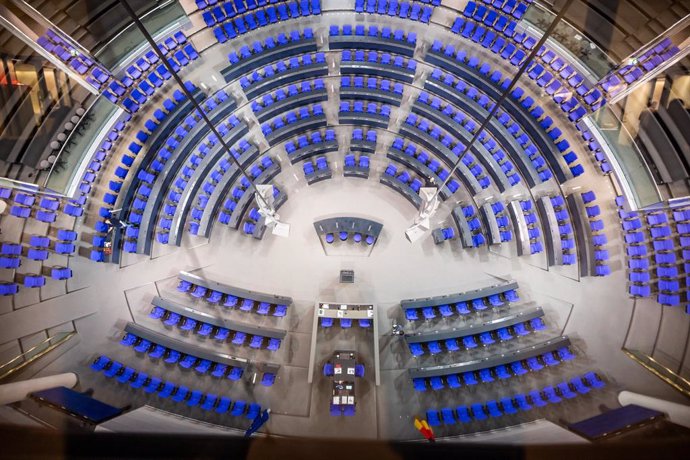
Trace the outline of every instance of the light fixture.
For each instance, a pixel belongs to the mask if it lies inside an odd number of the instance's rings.
[[[436,212],[440,204],[439,196],[436,187],[424,187],[420,189],[419,194],[422,200],[418,215],[415,219],[414,224],[406,230],[405,235],[409,242],[413,243],[419,240],[431,227],[430,219]]]
[[[262,198],[257,200],[259,214],[264,218],[264,225],[272,230],[272,233],[277,236],[288,237],[290,230],[290,225],[280,221],[280,217],[275,210],[274,206],[273,185],[256,185],[257,193]]]

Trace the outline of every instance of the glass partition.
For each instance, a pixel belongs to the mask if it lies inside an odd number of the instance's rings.
[[[122,109],[112,103],[104,97],[100,95],[88,109],[68,138],[64,143],[61,150],[52,166],[46,179],[42,185],[47,188],[71,197],[75,195],[79,183],[79,179],[83,174],[91,157],[104,137],[116,118],[123,113]]]
[[[127,27],[107,41],[103,43],[94,51],[94,55],[110,69],[115,73],[134,54],[140,49],[149,48],[141,31],[131,22]],[[187,22],[188,18],[177,0],[166,0],[140,17],[150,33],[155,37],[166,34],[168,30],[177,30],[182,22]]]

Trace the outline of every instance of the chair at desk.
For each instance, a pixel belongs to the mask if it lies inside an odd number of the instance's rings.
[[[360,378],[364,377],[365,371],[365,366],[362,364],[356,364],[355,367],[355,376]]]
[[[321,327],[328,328],[332,327],[334,323],[334,322],[333,318],[326,317],[322,317],[324,318],[321,318]]]
[[[333,243],[335,238],[333,233],[327,233],[325,237],[325,241],[329,244],[331,244]]]
[[[352,320],[347,318],[341,318],[340,320],[340,324],[341,328],[345,329],[353,327],[352,326]]]
[[[264,386],[271,387],[274,383],[276,378],[275,374],[271,373],[264,373],[262,378],[261,383]]]
[[[360,319],[359,318],[358,323],[361,328],[367,328],[371,327],[372,323],[371,320],[367,319]]]
[[[343,406],[343,415],[348,416],[354,416],[355,414],[355,405],[349,404]]]
[[[330,407],[330,415],[333,416],[341,416],[342,414],[342,406],[333,404],[331,404]]]
[[[334,374],[334,367],[333,363],[328,362],[324,364],[323,368],[323,372],[324,376],[329,377],[333,376]]]

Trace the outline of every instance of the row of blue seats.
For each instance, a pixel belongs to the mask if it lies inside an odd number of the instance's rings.
[[[612,69],[609,73],[600,80],[599,86],[610,96],[614,96],[627,88],[628,86],[641,79],[647,74],[680,52],[679,47],[674,44],[670,37],[666,37],[655,46],[649,49],[640,55],[636,56],[622,63],[616,68]]]
[[[264,94],[262,98],[255,100],[251,102],[251,107],[254,113],[256,113],[261,120],[261,112],[267,109],[272,105],[291,97],[313,92],[322,92],[325,94],[326,90],[323,79],[318,78],[313,80],[305,80],[297,84],[292,84],[284,88],[279,89],[273,93]]]
[[[146,394],[156,394],[163,399],[170,398],[173,402],[182,403],[190,407],[200,407],[206,411],[235,416],[244,416],[250,420],[256,419],[262,409],[257,403],[248,404],[242,400],[232,401],[226,397],[218,397],[212,393],[205,394],[198,390],[191,390],[184,386],[152,376],[101,355],[91,364],[91,369],[97,372],[101,372],[108,378],[114,378],[121,383],[128,383],[131,388],[138,389],[142,388]]]
[[[602,146],[594,137],[587,127],[581,121],[576,124],[576,127],[580,133],[583,139],[587,144],[588,149],[592,154],[596,163],[598,164],[601,172],[605,175],[611,174],[613,170],[611,165],[607,159]]]
[[[233,215],[237,208],[238,203],[243,197],[246,191],[249,189],[250,185],[246,178],[242,177],[240,181],[240,184],[235,186],[232,191],[231,196],[224,201],[223,206],[218,216],[218,221],[223,224],[228,225],[233,219]],[[273,198],[277,199],[282,192],[275,184],[273,187]],[[273,164],[273,160],[270,160],[271,163],[266,162],[267,167]]]
[[[552,404],[557,404],[564,400],[569,400],[581,395],[588,394],[591,390],[603,388],[606,384],[595,372],[589,372],[581,376],[577,376],[554,386],[548,386],[540,390],[531,391],[527,395],[523,394],[503,398],[498,401],[492,400],[486,402],[460,406],[455,409],[451,408],[444,408],[440,410],[428,410],[426,415],[428,424],[433,427],[443,425],[454,425],[458,423],[466,424],[473,422],[486,420],[490,418],[498,418],[505,415],[511,415],[532,410],[534,408],[542,408]]]
[[[414,74],[417,67],[417,62],[413,59],[408,59],[402,56],[394,56],[389,53],[376,51],[354,50],[343,50],[342,55],[341,62],[346,64],[355,63],[361,63],[365,62],[374,64],[378,64],[395,67],[406,72]],[[345,73],[347,72],[341,68],[341,73]]]
[[[306,160],[303,164],[303,171],[306,177],[312,176],[318,171],[324,171],[331,170],[327,160],[326,156],[321,156],[316,158],[313,162],[310,160]]]
[[[120,214],[130,225],[125,231],[125,238],[123,238],[123,250],[127,252],[136,252],[136,241],[140,235],[138,226],[141,221],[141,213],[144,209],[152,191],[152,185],[156,177],[163,169],[166,163],[173,155],[174,150],[189,130],[197,124],[200,119],[199,114],[193,114],[186,117],[180,126],[165,140],[165,144],[154,153],[153,149],[146,151],[145,156],[139,165],[137,174],[130,187],[137,191],[131,202],[123,202]],[[161,106],[154,112],[154,116],[160,123],[155,123],[148,119],[144,130],[139,130],[135,136],[136,140],[131,142],[127,147],[128,153],[123,154],[121,158],[121,164],[114,172],[115,176],[124,181],[136,158],[152,138],[152,134],[165,124],[168,117],[186,101],[186,97],[180,90],[176,90],[171,98],[164,100]],[[122,189],[123,182],[112,180],[108,183],[109,190],[103,197],[104,206],[99,209],[99,216],[103,219],[96,222],[94,228],[98,234],[107,234],[110,230],[110,225],[106,222],[111,216],[111,211],[117,202],[119,193]],[[101,250],[95,249],[92,253],[92,260],[102,261],[104,256]],[[94,244],[94,248],[102,248],[106,240],[104,235],[96,235],[99,244]],[[186,90],[193,91],[197,88],[190,82],[185,82]],[[227,98],[227,94],[223,92],[218,92],[219,99]],[[211,110],[217,106],[215,104],[204,106]]]
[[[402,96],[404,88],[402,84],[391,80],[372,77],[366,77],[366,86],[365,83],[365,77],[361,76],[343,76],[341,79],[341,90],[350,88],[361,89],[365,88],[369,90],[395,94],[399,96]],[[343,99],[342,94],[341,95],[341,99]]]
[[[413,378],[413,385],[415,390],[423,392],[429,388],[436,391],[448,388],[455,389],[464,386],[472,386],[482,383],[489,383],[497,380],[505,380],[510,378],[524,375],[530,372],[537,372],[547,367],[557,366],[563,362],[572,360],[576,357],[566,346],[561,349],[525,359],[519,359],[507,364],[484,368],[477,371],[465,372],[461,374],[452,374],[444,376],[434,376],[427,378]]]
[[[279,130],[287,125],[294,124],[299,121],[308,119],[312,117],[325,117],[322,104],[318,103],[308,106],[303,106],[297,111],[290,111],[277,117],[270,121],[262,124],[261,127],[262,132],[265,136],[269,136],[272,133]]]
[[[408,343],[411,354],[416,357],[421,356],[427,353],[435,355],[445,351],[450,352],[460,351],[461,347],[465,350],[469,350],[474,349],[481,345],[485,347],[497,343],[510,341],[518,337],[525,336],[537,331],[544,330],[546,326],[541,318],[534,318],[528,321],[523,322],[474,335],[468,335],[460,338],[450,338],[442,341],[434,340],[426,342]]]
[[[45,34],[38,37],[36,43],[48,52],[55,56],[84,77],[86,81],[98,90],[112,77],[108,71],[96,64],[96,62],[76,48],[73,43],[65,39],[54,30],[48,27]]]
[[[433,4],[430,0],[411,1],[405,0],[355,0],[355,12],[360,13],[365,12],[371,14],[385,14],[389,16],[413,20],[428,24],[435,7],[440,4],[440,0],[433,0]]]
[[[442,166],[441,162],[436,158],[432,156],[426,151],[415,144],[408,141],[406,144],[404,139],[400,137],[396,137],[393,142],[391,148],[395,149],[409,156],[414,158],[422,165],[428,168],[444,182],[450,175],[450,171]],[[447,186],[450,192],[454,193],[460,188],[460,184],[454,178],[449,180]]]
[[[244,12],[239,12],[229,0],[221,6],[216,6],[202,13],[202,17],[207,27],[213,27],[214,35],[219,43],[224,43],[229,39],[231,40],[252,30],[292,18],[305,17],[312,15],[319,15],[321,11],[320,0],[289,0],[273,5]]]
[[[309,53],[291,57],[285,61],[279,61],[253,71],[251,74],[240,77],[239,81],[242,88],[250,99],[259,95],[262,91],[266,91],[280,85],[303,79],[305,74],[316,76],[325,76],[328,71],[326,65],[325,54],[321,52]]]
[[[191,193],[188,189],[191,180],[204,160],[209,155],[219,155],[213,148],[220,145],[220,140],[216,138],[215,133],[210,133],[204,143],[200,144],[196,152],[191,155],[177,174],[173,182],[165,205],[159,214],[157,228],[157,241],[167,245],[169,241],[169,233],[172,227],[174,218],[179,209],[180,204],[187,201],[181,198],[187,193]],[[239,120],[232,114],[226,123],[217,124],[216,128],[224,139],[235,128],[240,125]],[[230,154],[237,159],[254,147],[244,139],[240,139],[230,150]],[[190,233],[195,234],[194,228],[198,228],[198,223],[201,219],[207,202],[201,201],[202,206],[194,208],[189,212],[193,222],[197,223],[193,226],[190,222]],[[212,192],[216,185],[207,190]]]
[[[258,302],[252,299],[239,297],[231,294],[227,294],[198,285],[193,284],[188,281],[181,279],[177,287],[177,291],[187,293],[193,297],[198,299],[202,299],[211,304],[221,304],[228,308],[237,308],[241,311],[249,312],[253,311],[258,314],[263,315],[268,315],[273,310],[271,314],[277,317],[282,317],[286,315],[287,311],[287,305],[281,304],[273,304],[266,302]]]
[[[535,254],[543,252],[544,249],[542,241],[542,237],[540,229],[540,224],[536,211],[535,213],[533,202],[529,200],[521,200],[520,205],[527,227],[527,235],[530,241],[530,253]]]
[[[553,206],[558,225],[558,229],[561,242],[562,259],[563,265],[574,265],[577,261],[577,256],[574,236],[571,219],[563,196],[559,195],[550,198],[551,205]],[[593,241],[604,244],[606,243],[606,235],[597,235],[596,241],[593,237]]]
[[[352,240],[356,243],[360,243],[363,241],[369,246],[373,245],[377,239],[372,235],[364,235],[358,232],[351,233],[346,231],[342,231],[338,233],[338,239],[342,242],[347,241],[352,234]],[[327,244],[332,244],[335,242],[335,235],[332,233],[327,233],[324,238]],[[350,322],[346,321],[343,323],[341,319],[341,326],[345,328],[349,327]],[[365,327],[369,326],[362,326],[362,324],[369,324],[367,320],[360,320],[360,326]],[[368,167],[368,163],[366,166],[362,166],[360,161],[360,167]],[[347,158],[346,160],[346,166],[347,164]],[[351,166],[355,166],[352,163]]]
[[[244,369],[240,367],[236,367],[203,359],[165,347],[130,333],[125,333],[120,342],[121,345],[132,348],[138,353],[144,354],[154,359],[161,359],[168,364],[177,364],[184,369],[192,369],[202,375],[207,373],[218,378],[225,378],[235,381],[240,379],[243,375]]]
[[[14,281],[6,281],[0,282],[0,295],[5,296],[18,294],[21,285],[26,288],[39,288],[45,286],[47,282],[47,276],[54,280],[66,280],[73,277],[73,273],[70,268],[62,266],[51,266],[53,267],[44,266],[40,274],[36,273],[16,273],[14,277]]]
[[[23,219],[33,218],[41,222],[51,224],[55,222],[62,206],[62,212],[71,217],[80,217],[83,213],[82,205],[78,201],[70,200],[63,200],[55,197],[47,196],[37,196],[29,192],[17,191],[12,197],[12,189],[4,187],[0,190],[0,198],[7,201],[10,206],[9,215]]]
[[[490,205],[499,230],[499,234],[501,242],[507,242],[511,241],[513,236],[512,232],[510,228],[510,221],[507,210],[502,202],[495,202]]]
[[[226,378],[235,381],[240,379],[244,373],[244,369],[240,367],[235,367],[186,354],[160,345],[130,333],[125,333],[120,342],[123,346],[131,347],[138,353],[146,354],[153,359],[160,359],[167,364],[177,364],[184,369],[193,369],[200,374],[207,374],[220,379]],[[276,375],[272,372],[262,372],[261,384],[265,386],[272,386],[275,381]]]
[[[234,332],[231,341],[233,345],[241,346],[247,344],[247,338],[251,336],[248,346],[251,348],[258,349],[264,348],[271,351],[275,351],[280,347],[281,341],[280,339],[248,334],[240,331],[232,331],[228,329],[192,319],[181,315],[158,306],[155,306],[149,314],[150,318],[161,320],[164,325],[171,327],[177,326],[183,331],[190,331],[204,337],[213,337],[216,341],[225,342],[229,337],[232,332]]]
[[[469,228],[472,235],[472,243],[474,247],[478,247],[482,246],[486,244],[486,238],[482,232],[481,223],[476,209],[472,204],[462,206],[463,217],[466,219]]]
[[[536,45],[537,39],[524,32],[516,33],[515,28],[518,24],[513,20],[501,14],[487,15],[482,22],[472,18],[465,19],[461,17],[457,18],[452,27],[451,31],[475,42],[507,59],[515,66],[520,65],[527,55]],[[576,121],[586,114],[586,108],[577,103],[577,95],[594,111],[605,103],[602,93],[598,89],[585,84],[585,78],[554,51],[542,46],[537,53],[537,58],[550,67],[556,75],[544,70],[542,65],[536,62],[530,65],[528,72],[535,69],[533,79],[537,79],[542,75],[541,85],[549,88],[548,93],[553,96],[564,91],[559,89],[567,90],[566,84],[573,92],[574,107],[569,112],[574,111],[570,121]],[[502,33],[505,37],[499,36],[496,32]],[[557,103],[563,102],[555,97]]]
[[[383,27],[379,30],[378,26],[372,25],[365,29],[365,25],[359,24],[353,26],[349,24],[340,26],[332,24],[329,28],[329,37],[348,37],[352,36],[359,37],[369,37],[373,39],[378,39],[393,40],[397,42],[404,43],[414,48],[417,42],[417,36],[416,32],[399,29],[392,30],[390,27]]]
[[[335,374],[335,368],[333,362],[325,362],[323,368],[323,375],[327,377],[333,377]],[[355,377],[359,378],[363,378],[365,374],[365,368],[364,364],[357,363],[355,366]],[[325,317],[321,319],[326,319]]]
[[[320,326],[324,328],[330,328],[334,326],[335,320],[334,318],[326,317],[322,317],[320,320]],[[342,329],[348,329],[352,327],[353,323],[353,319],[343,318],[339,318],[339,324]],[[366,329],[372,327],[372,320],[368,319],[360,319],[356,322],[358,322],[359,327]]]
[[[102,94],[113,103],[120,103],[128,113],[135,113],[154,95],[157,90],[162,87],[165,81],[170,80],[172,76],[164,64],[155,65],[144,59],[140,59],[141,62],[150,65],[144,73],[135,66],[130,66],[129,71],[134,77],[126,76],[121,81],[115,80],[109,85],[108,90]],[[165,58],[176,73],[200,57],[190,42],[178,51],[170,51],[171,55]],[[153,53],[156,58],[157,63],[158,56]]]
[[[393,164],[389,164],[384,171],[382,175],[387,175],[394,178],[405,186],[409,187],[415,194],[419,194],[419,190],[424,184],[423,180],[418,177],[414,177],[408,170],[403,169],[399,171],[397,166]]]
[[[470,17],[478,21],[484,21],[486,24],[486,16],[492,12],[501,12],[512,15],[516,19],[521,19],[524,15],[532,2],[532,0],[529,0],[525,3],[518,0],[482,0],[487,6],[483,5],[477,1],[469,1],[463,11],[463,16]]]
[[[369,169],[370,165],[369,156],[363,154],[357,159],[354,154],[347,154],[344,158],[344,168],[354,168],[358,167],[364,169]]]
[[[433,306],[409,308],[405,308],[405,316],[410,321],[415,321],[419,319],[419,313],[421,312],[425,320],[434,320],[437,316],[446,317],[452,316],[457,313],[462,316],[470,315],[473,312],[480,312],[488,309],[490,306],[496,308],[502,307],[509,303],[514,303],[520,300],[516,290],[509,289],[499,294],[493,294],[487,297],[480,297],[467,301],[458,302],[452,306],[448,304]]]
[[[305,27],[303,31],[293,30],[287,36],[283,33],[279,33],[275,38],[269,37],[262,41],[260,40],[254,41],[251,46],[245,45],[240,47],[239,52],[232,51],[227,55],[231,66],[238,66],[242,63],[270,50],[291,44],[314,39],[313,30],[309,27]]]
[[[49,257],[45,254],[49,249],[60,255],[69,255],[73,254],[76,248],[74,242],[76,239],[76,234],[73,230],[57,229],[56,238],[55,240],[48,236],[38,235],[28,235],[28,242],[29,246],[23,246],[18,243],[1,242],[0,247],[0,254],[4,256],[14,256],[18,257],[23,256],[33,260],[44,260]]]
[[[218,169],[212,172],[202,187],[202,191],[199,195],[195,206],[190,213],[190,220],[188,229],[190,234],[194,235],[198,235],[203,217],[205,212],[216,212],[216,203],[223,198],[219,195],[209,210],[206,209],[209,205],[211,198],[224,175],[227,173],[228,169],[225,165],[225,158],[220,160]],[[249,170],[253,180],[256,180],[263,175],[265,171],[274,166],[274,160],[267,156],[263,156],[260,161],[250,167]],[[220,211],[218,221],[225,224],[229,223],[232,217],[232,212]],[[249,187],[248,181],[243,175],[240,180],[241,184],[242,196]],[[280,194],[280,190],[274,186],[273,191],[274,199]],[[236,209],[236,201],[232,211]],[[208,221],[212,221],[212,216]]]
[[[678,306],[681,302],[680,290],[681,284],[679,278],[684,273],[690,272],[690,229],[685,229],[681,223],[677,223],[679,231],[678,242],[666,231],[660,234],[651,231],[668,228],[668,217],[664,212],[654,211],[646,214],[644,223],[639,212],[628,212],[623,209],[624,199],[621,195],[615,199],[619,210],[628,260],[628,268],[629,294],[635,297],[651,297],[654,284],[656,284],[657,300],[661,305]],[[672,211],[674,221],[685,220],[684,211]],[[679,270],[676,252],[679,247],[682,254],[683,264],[683,273]],[[652,254],[657,265],[655,270],[656,280],[652,279],[652,265],[649,258]],[[651,252],[643,231],[650,232]],[[686,277],[685,284],[686,288],[690,285]],[[690,308],[686,306],[686,311],[690,312]],[[659,239],[654,239],[657,234]]]
[[[437,97],[432,97],[425,91],[421,91],[418,97],[417,102],[425,105],[439,112],[439,116],[442,115],[451,119],[453,126],[461,128],[468,133],[468,138],[471,139],[478,129],[481,122],[479,122],[464,112],[457,109],[451,104],[443,102]],[[505,153],[500,147],[499,143],[488,131],[484,130],[479,135],[478,140],[482,145],[492,156],[496,160],[511,186],[517,185],[521,180],[511,161],[507,159]],[[485,103],[488,104],[488,97]]]
[[[602,236],[604,228],[603,220],[599,219],[601,211],[598,205],[592,204],[596,199],[596,194],[592,191],[581,193],[582,200],[585,205],[586,218],[588,218],[592,235],[593,243],[596,237],[598,242],[602,243],[602,238],[597,238]],[[607,262],[610,258],[608,250],[603,248],[604,244],[598,244],[595,247],[594,254],[595,264],[595,272],[596,276],[607,276],[612,272]]]
[[[528,128],[518,123],[513,115],[508,111],[500,109],[496,114],[498,120],[515,139],[538,172],[539,177],[542,182],[546,181],[554,175],[546,166],[546,162],[542,156],[542,152],[534,145],[533,140],[524,130]],[[511,78],[503,79],[503,74],[497,70],[491,73],[491,66],[487,63],[474,56],[467,59],[466,52],[461,49],[456,52],[455,47],[450,44],[444,48],[441,42],[437,40],[432,46],[432,51],[442,53],[446,56],[453,57],[459,62],[464,63],[471,68],[478,70],[480,74],[488,78],[495,84],[506,90]],[[431,78],[474,100],[487,111],[493,108],[495,101],[473,85],[450,73],[444,73],[438,69],[434,69],[431,74]],[[544,111],[540,106],[533,107],[534,101],[530,98],[521,99],[525,91],[518,87],[511,94],[512,98],[536,120],[544,132],[553,125],[553,120],[549,116],[542,118]],[[577,159],[576,153],[567,150],[569,146],[566,142],[556,145],[574,176],[583,173],[582,165],[571,166]],[[555,141],[551,135],[551,140]]]
[[[335,131],[332,129],[327,129],[322,132],[320,131],[314,131],[307,135],[300,135],[294,140],[290,140],[285,143],[285,149],[288,156],[295,154],[299,150],[319,144],[336,141]]]
[[[484,173],[484,169],[475,160],[474,156],[470,153],[465,151],[465,145],[457,141],[455,137],[450,134],[443,131],[438,127],[430,123],[428,120],[413,113],[409,113],[404,122],[407,125],[420,131],[422,135],[427,136],[439,142],[451,152],[456,157],[461,158],[462,162],[469,170],[472,175],[476,178],[479,185],[482,189],[486,189],[491,186],[492,182],[489,176]]]

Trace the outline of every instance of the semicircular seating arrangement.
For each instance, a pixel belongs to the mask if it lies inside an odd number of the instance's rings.
[[[42,53],[83,80],[96,102],[86,111],[94,125],[76,129],[54,170],[69,169],[65,194],[15,179],[0,183],[0,306],[16,336],[0,343],[21,350],[56,331],[84,331],[85,342],[55,364],[56,370],[73,364],[84,386],[107,386],[117,402],[133,400],[186,417],[243,430],[268,418],[271,403],[281,418],[275,433],[290,436],[324,421],[319,407],[394,439],[419,440],[423,434],[399,420],[422,419],[442,437],[484,432],[541,419],[556,423],[598,414],[628,382],[637,382],[650,393],[667,396],[669,391],[622,363],[621,341],[628,342],[610,323],[631,316],[631,335],[642,329],[639,311],[658,320],[658,331],[686,327],[690,311],[690,201],[680,197],[644,207],[623,160],[635,151],[617,120],[620,105],[611,101],[678,57],[684,45],[666,36],[629,62],[596,69],[563,44],[561,31],[538,47],[548,8],[528,0],[350,0],[181,0],[183,15],[153,34],[156,46],[143,43],[119,56],[116,66],[107,66],[55,29],[38,32]],[[350,318],[344,302],[355,294],[376,304],[368,318]],[[356,381],[329,360],[334,352],[357,353]],[[322,316],[316,295],[329,296],[335,317]],[[324,435],[339,436],[337,421],[323,423]],[[339,405],[337,397],[355,393],[357,402]],[[659,339],[642,352],[654,361]],[[677,183],[657,193],[672,197]],[[167,65],[183,80],[179,88]],[[428,202],[438,192],[438,209]]]

